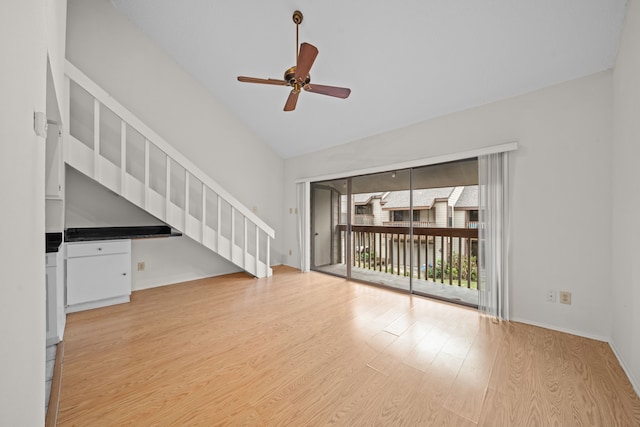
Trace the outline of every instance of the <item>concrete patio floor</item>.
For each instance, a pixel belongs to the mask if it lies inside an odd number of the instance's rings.
[[[413,289],[414,293],[475,307],[478,305],[478,291],[461,286],[438,283],[421,279],[413,279]],[[410,278],[398,275],[356,267],[352,267],[351,271],[352,279],[378,285],[404,290],[408,292],[410,288]],[[316,271],[323,272],[334,275],[341,276],[346,276],[346,264],[335,264],[313,268]]]

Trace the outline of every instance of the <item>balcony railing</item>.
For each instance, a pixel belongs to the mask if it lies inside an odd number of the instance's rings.
[[[417,227],[429,227],[431,228],[438,227],[435,222],[423,221],[387,221],[383,222],[383,226],[392,227],[410,227],[412,223],[414,228]]]
[[[355,214],[353,220],[353,224],[360,225],[374,225],[374,215],[370,214]]]
[[[411,227],[391,226],[375,226],[351,225],[351,243],[350,247],[352,266],[395,275],[411,277],[428,281],[476,289],[478,272],[477,257],[477,246],[478,232],[477,228],[454,228],[414,227],[411,235]],[[338,225],[343,251],[345,246],[347,225]],[[345,262],[346,258],[343,253],[341,262]],[[410,249],[413,244],[413,253]]]

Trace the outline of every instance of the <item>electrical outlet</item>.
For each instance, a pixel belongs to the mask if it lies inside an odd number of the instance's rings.
[[[559,301],[562,305],[563,304],[571,305],[571,300],[572,296],[571,292],[565,291],[560,291],[559,294]]]
[[[144,271],[145,269],[145,262],[138,262],[137,269],[139,271]]]
[[[546,301],[549,302],[555,302],[556,300],[556,292],[553,290],[548,290],[546,294]]]

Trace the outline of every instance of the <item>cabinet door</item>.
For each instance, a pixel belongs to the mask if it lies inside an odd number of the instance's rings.
[[[55,271],[55,267],[48,267],[44,269],[46,273],[45,277],[46,303],[45,305],[46,309],[46,337],[47,341],[55,335],[53,326],[54,324],[51,320],[54,313],[51,312],[51,302],[53,297],[55,300],[55,294],[52,295],[52,289],[55,289],[55,282],[56,276]]]
[[[130,257],[124,253],[85,257],[67,259],[67,304],[70,305],[127,295],[131,294],[130,275]]]
[[[58,286],[61,286],[61,281],[59,282],[58,270],[63,268],[60,266],[56,266],[55,261],[56,254],[48,254],[47,258],[46,277],[46,335],[47,345],[59,342],[62,334],[60,331],[64,324],[59,318],[59,312],[61,308],[64,314],[63,306],[58,305]],[[53,258],[52,264],[50,264],[50,259]]]

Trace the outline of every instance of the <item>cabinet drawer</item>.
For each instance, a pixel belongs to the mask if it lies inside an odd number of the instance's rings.
[[[128,253],[130,250],[130,240],[118,240],[116,241],[97,241],[77,243],[71,243],[67,244],[67,258],[84,257],[88,256],[105,255],[124,253]]]

